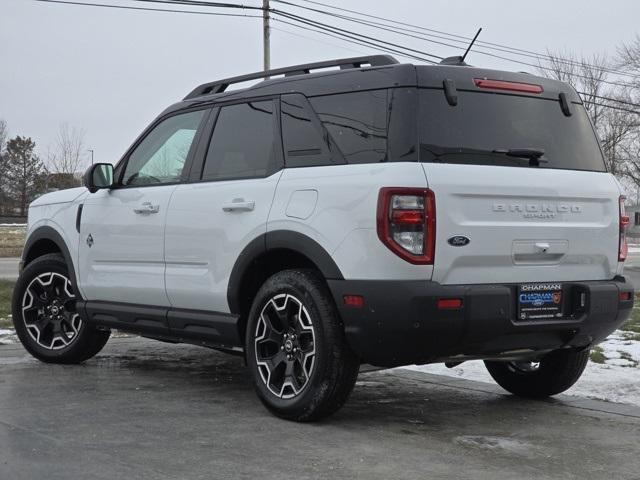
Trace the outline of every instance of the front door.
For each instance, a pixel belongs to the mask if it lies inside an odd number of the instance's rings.
[[[132,151],[126,160],[116,187],[110,190],[102,190],[88,196],[83,206],[80,228],[79,261],[79,286],[85,300],[114,302],[163,307],[169,305],[165,288],[164,231],[170,198],[183,178],[190,158],[195,136],[207,111],[198,110],[169,117],[159,122]]]

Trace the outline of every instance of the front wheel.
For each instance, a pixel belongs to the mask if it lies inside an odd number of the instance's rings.
[[[559,394],[570,388],[581,376],[587,364],[589,357],[589,349],[579,351],[573,350],[559,350],[551,352],[537,361],[485,361],[486,368],[495,381],[504,389],[515,395],[528,398],[541,398]]]
[[[342,324],[330,293],[318,273],[312,270],[288,270],[277,273],[268,279],[258,292],[252,306],[248,320],[245,352],[259,398],[270,411],[281,418],[298,421],[313,421],[327,416],[338,410],[348,398],[357,378],[360,362],[347,345]]]
[[[92,357],[100,351],[106,343],[110,335],[110,331],[103,331],[83,322],[76,309],[76,295],[64,258],[55,254],[48,254],[34,260],[24,269],[15,286],[12,302],[12,318],[18,337],[26,350],[41,361],[51,363],[79,363]]]

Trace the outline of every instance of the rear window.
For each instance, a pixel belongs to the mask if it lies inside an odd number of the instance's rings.
[[[442,90],[419,89],[419,112],[420,160],[426,162],[513,166],[529,166],[529,159],[510,156],[503,153],[510,150],[531,149],[544,151],[544,156],[540,157],[540,168],[582,170],[606,172],[603,157],[591,124],[582,105],[571,104],[572,116],[568,117],[563,114],[558,101],[521,96],[458,91],[458,106],[449,105]]]

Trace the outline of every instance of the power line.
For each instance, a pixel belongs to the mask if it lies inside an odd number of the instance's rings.
[[[187,6],[198,6],[222,8],[242,9],[251,10],[257,10],[264,11],[265,7],[258,7],[251,5],[238,4],[234,3],[218,2],[195,0],[130,0],[147,3],[175,4]]]
[[[273,13],[285,16],[292,20],[307,24],[308,25],[328,27],[334,29],[335,33],[346,32],[351,33],[350,31],[328,25],[309,18],[297,15],[278,9],[272,9]],[[542,70],[556,73],[555,69],[522,61],[488,52],[480,51],[476,49],[471,49],[476,53],[531,67]],[[442,59],[443,57],[417,50],[393,43],[375,39],[362,34],[354,33],[356,35],[407,50],[415,52],[435,58]],[[626,83],[615,82],[601,79],[601,83],[630,88],[636,86]],[[427,39],[423,39],[429,42],[454,48],[460,48],[458,46],[442,42]],[[591,79],[589,76],[577,73],[572,73],[573,76],[585,79]]]
[[[280,19],[273,19],[283,23],[305,30],[333,37],[342,41],[368,47],[409,58],[432,63],[436,62],[419,56],[414,53],[440,59],[439,56],[397,44],[381,40],[324,23],[277,9],[269,9],[273,13],[287,18],[293,22]],[[62,4],[149,11],[153,11],[235,17],[263,18],[261,15],[233,14],[227,13],[153,8],[122,5],[114,5],[67,0],[35,0],[40,2]],[[219,2],[205,2],[193,0],[132,0],[146,3],[165,4],[175,4],[190,6],[260,10],[264,8]],[[618,99],[578,92],[588,97],[634,107],[640,108],[640,104],[633,103]],[[638,111],[587,100],[582,100],[586,103],[636,114],[640,114]],[[485,52],[475,52],[551,71],[554,70],[503,57]],[[611,83],[618,85],[631,86],[624,84],[619,84],[602,80],[603,83]],[[576,74],[572,74],[578,77],[589,78]]]
[[[293,36],[309,40],[323,44],[332,47],[346,50],[363,55],[367,55],[366,51],[353,49],[346,46],[323,41],[314,37],[308,36],[293,32],[289,30],[277,27],[271,27],[271,29],[277,31]],[[310,31],[315,31],[311,29],[307,29]],[[319,33],[324,33],[322,32],[316,32]]]
[[[357,40],[353,40],[345,38],[342,36],[337,34],[329,33],[331,31],[326,31],[318,30],[305,26],[291,22],[278,18],[274,18],[275,21],[304,30],[320,34],[341,40],[341,41],[367,47],[386,53],[390,53],[399,56],[415,60],[430,62],[430,60],[425,59],[406,53],[399,52],[394,50],[390,50],[384,47],[372,44],[373,43]]]
[[[254,18],[262,18],[262,16],[245,14],[238,14],[215,12],[207,12],[191,10],[184,10],[168,9],[145,7],[138,7],[121,5],[117,5],[85,2],[66,0],[33,0],[38,2],[70,5],[109,8],[131,10],[160,12],[194,14],[216,16]]]
[[[447,37],[435,37],[467,44],[471,41],[471,37],[465,36],[412,24],[352,10],[321,2],[309,0],[297,0],[307,3],[327,7],[336,10],[355,14],[363,17],[376,19],[393,24],[397,26],[410,27],[424,31],[436,33]],[[602,66],[587,63],[553,56],[529,50],[522,49],[502,44],[489,42],[478,40],[477,45],[500,51],[539,59],[554,60],[559,61],[568,65],[593,67],[603,69]],[[604,70],[610,73],[636,78],[640,78],[640,76],[625,72],[604,67]],[[280,0],[272,0],[293,5],[293,3]],[[418,33],[414,30],[403,28],[403,30]],[[301,5],[295,5],[299,8],[308,8]],[[331,13],[323,12],[332,15]]]
[[[640,108],[640,104],[631,102],[610,97],[587,93],[578,91],[579,94],[587,97],[594,98],[601,100],[610,101],[626,105],[635,107]]]
[[[640,111],[626,108],[609,105],[593,101],[588,101],[590,100],[583,99],[583,103],[586,103],[601,107],[630,113],[638,115],[640,115]]]
[[[404,53],[411,52],[411,57],[430,63],[434,64],[438,63],[415,54],[441,59],[442,57],[422,51],[409,48],[393,43],[381,40],[354,32],[350,32],[346,30],[326,24],[278,10],[272,8],[272,13],[276,14],[297,22],[323,30],[331,32],[347,38],[358,40],[372,45],[377,47],[381,44],[386,50],[408,56]]]

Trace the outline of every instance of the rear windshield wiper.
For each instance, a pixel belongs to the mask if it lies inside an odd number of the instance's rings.
[[[540,158],[544,156],[545,152],[544,150],[533,148],[514,148],[510,149],[496,149],[491,152],[494,153],[503,154],[507,156],[513,157],[529,159],[530,166],[538,166],[542,163],[548,163],[548,160]]]

